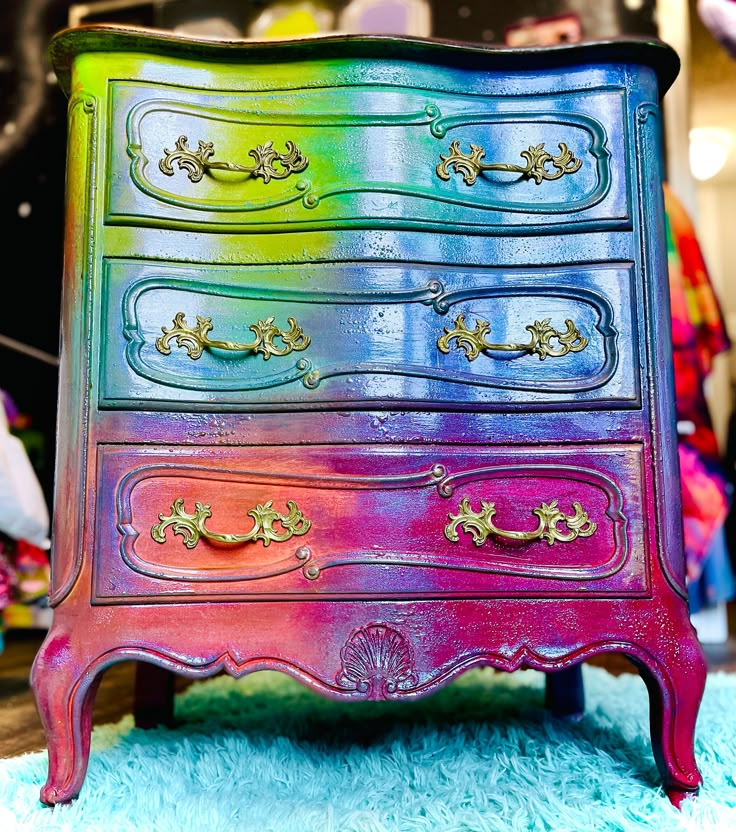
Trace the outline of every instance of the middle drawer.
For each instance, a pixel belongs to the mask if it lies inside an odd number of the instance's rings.
[[[104,275],[100,401],[102,408],[177,410],[332,408],[511,409],[575,407],[588,402],[603,407],[639,407],[637,305],[631,264],[509,269],[386,263],[307,264],[271,266],[200,266],[127,260],[107,260]]]

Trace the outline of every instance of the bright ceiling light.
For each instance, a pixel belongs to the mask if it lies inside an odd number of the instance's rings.
[[[717,174],[724,166],[734,143],[734,136],[728,129],[703,127],[691,129],[689,135],[689,146],[690,166],[692,174],[696,179],[703,181],[711,178]]]

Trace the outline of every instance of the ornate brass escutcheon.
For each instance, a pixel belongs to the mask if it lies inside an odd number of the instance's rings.
[[[542,502],[540,506],[531,511],[538,519],[538,527],[530,532],[510,531],[497,528],[493,522],[496,512],[495,503],[481,500],[481,508],[479,512],[472,511],[468,497],[461,499],[458,515],[448,514],[449,522],[444,531],[446,538],[452,542],[459,541],[458,526],[471,535],[476,546],[480,546],[492,535],[510,540],[526,542],[544,539],[551,545],[556,541],[569,542],[581,537],[591,537],[597,529],[597,524],[591,521],[579,502],[572,502],[574,513],[571,517],[565,514],[558,508],[558,500],[553,500],[549,504]],[[567,526],[567,532],[557,528],[560,522]]]
[[[311,339],[306,335],[293,317],[288,318],[289,330],[281,330],[275,325],[273,316],[249,326],[256,336],[254,341],[246,343],[209,339],[209,332],[213,329],[212,318],[197,316],[197,327],[189,327],[186,321],[184,312],[178,312],[173,319],[173,328],[162,327],[163,334],[155,342],[156,349],[161,353],[168,356],[171,352],[171,342],[175,341],[177,346],[186,349],[188,356],[194,360],[200,358],[205,348],[211,348],[236,352],[250,352],[262,355],[265,361],[272,356],[285,356],[294,351],[303,351],[310,345]],[[274,343],[277,338],[283,342],[283,346],[279,347]]]
[[[443,354],[449,354],[453,340],[456,347],[465,351],[468,361],[474,360],[482,352],[490,351],[523,352],[538,356],[540,360],[550,357],[561,357],[568,354],[582,351],[589,343],[570,319],[565,319],[566,330],[561,332],[551,327],[550,318],[535,322],[525,327],[531,336],[530,342],[502,344],[489,342],[486,337],[490,332],[490,322],[477,318],[474,330],[469,330],[466,325],[464,313],[455,318],[453,329],[445,327],[444,332],[437,340],[437,347]],[[551,345],[553,340],[558,341],[558,346]]]
[[[215,152],[213,143],[200,140],[196,152],[188,148],[188,137],[182,135],[176,140],[175,150],[164,149],[165,156],[159,162],[160,171],[169,176],[174,176],[174,163],[181,170],[185,170],[191,182],[199,182],[208,171],[221,170],[246,174],[248,177],[261,178],[266,185],[271,179],[281,180],[288,178],[291,174],[304,171],[310,162],[292,141],[286,141],[287,153],[279,154],[273,147],[272,140],[247,152],[255,161],[255,165],[244,165],[228,162],[217,162],[210,160]]]
[[[242,534],[220,534],[212,532],[205,526],[206,520],[212,516],[211,505],[195,502],[195,514],[188,514],[184,509],[184,498],[177,498],[172,505],[170,515],[159,514],[159,522],[151,528],[151,538],[162,545],[166,540],[166,530],[171,527],[174,535],[181,535],[185,546],[190,549],[194,548],[201,538],[220,544],[239,544],[261,540],[266,548],[272,541],[283,542],[288,540],[292,537],[306,534],[312,525],[293,501],[287,501],[288,515],[282,515],[273,508],[273,501],[270,500],[251,509],[246,513],[254,519],[254,526],[249,532]],[[274,527],[274,523],[279,523],[283,530],[278,532]]]
[[[440,155],[441,160],[436,169],[437,175],[444,180],[449,180],[452,172],[461,174],[466,185],[471,186],[476,182],[478,174],[487,171],[501,171],[517,173],[524,177],[531,178],[538,186],[545,180],[556,180],[567,174],[573,174],[581,168],[582,161],[574,156],[565,143],[558,144],[560,152],[556,157],[544,149],[544,143],[529,146],[528,150],[524,150],[519,153],[527,162],[523,165],[497,162],[491,163],[482,162],[487,154],[481,145],[470,144],[471,152],[467,155],[460,150],[460,141],[456,140],[451,143],[448,156]],[[548,169],[548,165],[552,166],[552,170]]]

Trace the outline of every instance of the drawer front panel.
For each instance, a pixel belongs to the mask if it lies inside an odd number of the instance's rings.
[[[122,603],[133,598],[155,600],[225,596],[239,597],[416,596],[519,594],[642,594],[647,588],[643,470],[641,445],[547,449],[532,448],[402,448],[380,447],[172,448],[101,446],[98,453],[99,503],[97,507],[94,592],[97,603]]]
[[[111,260],[106,267],[101,407],[134,409],[160,409],[304,407],[410,407],[442,409],[575,406],[582,402],[619,407],[639,406],[638,365],[631,268],[626,265],[530,271],[384,264],[303,265],[284,267],[203,267]]]
[[[111,223],[229,231],[388,227],[453,229],[488,234],[563,229],[579,231],[630,227],[623,90],[616,88],[556,95],[498,96],[462,95],[413,88],[376,85],[218,94],[162,86],[112,82],[111,148],[106,220]]]

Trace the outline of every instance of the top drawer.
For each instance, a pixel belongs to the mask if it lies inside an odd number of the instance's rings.
[[[148,83],[110,82],[112,107],[106,223],[230,232],[350,228],[416,228],[487,234],[520,234],[630,227],[627,178],[625,97],[622,89],[515,96],[462,95],[401,86],[359,85],[261,92],[210,92]]]

